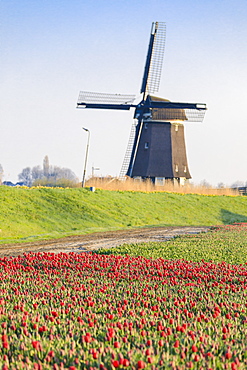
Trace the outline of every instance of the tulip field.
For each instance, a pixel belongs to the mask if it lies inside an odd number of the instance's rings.
[[[109,249],[103,249],[98,252],[102,254],[112,254],[123,255],[127,254],[131,256],[142,256],[148,258],[153,258],[157,259],[161,257],[167,259],[178,259],[191,260],[195,262],[200,262],[201,260],[219,262],[225,261],[225,262],[233,264],[243,264],[247,262],[247,223],[237,223],[239,224],[227,225],[223,225],[211,228],[210,232],[195,234],[189,234],[182,236],[176,237],[168,242],[153,242],[127,245],[127,244]]]
[[[107,253],[30,253],[18,257],[0,258],[0,328],[1,332],[0,345],[0,368],[4,370],[11,369],[67,369],[71,370],[78,369],[167,369],[178,370],[189,369],[214,370],[223,369],[236,370],[247,369],[247,263],[246,253],[247,223],[231,226],[224,226],[209,232],[210,237],[196,235],[163,243],[163,247],[171,245],[169,258],[162,256],[162,243],[159,244],[160,256],[158,256],[157,247],[146,257],[139,248],[139,256],[132,253],[133,246],[123,246],[123,254],[113,249]],[[187,259],[178,256],[173,243],[181,244],[188,250]],[[236,252],[243,259],[237,263],[232,262],[231,255]],[[218,260],[211,259],[217,248],[221,250]],[[200,260],[193,251],[197,242]],[[234,245],[233,235],[236,235],[236,245]],[[210,247],[208,240],[216,244]]]

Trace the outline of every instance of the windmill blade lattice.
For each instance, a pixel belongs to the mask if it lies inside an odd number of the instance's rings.
[[[87,103],[98,104],[96,103],[103,104],[117,104],[121,105],[128,104],[132,104],[135,98],[135,95],[119,94],[99,93],[82,91],[79,94],[79,96],[77,104],[79,105],[83,105],[83,103]]]
[[[148,94],[156,93],[159,89],[159,87],[161,76],[163,60],[165,47],[166,25],[164,22],[156,22],[152,24],[152,28],[150,38],[150,42],[144,72],[143,80],[142,84],[141,93]]]
[[[126,174],[129,166],[130,161],[134,143],[136,130],[136,122],[135,119],[131,127],[131,130],[127,147],[124,158],[120,173],[119,178],[120,179],[122,180],[126,178]]]

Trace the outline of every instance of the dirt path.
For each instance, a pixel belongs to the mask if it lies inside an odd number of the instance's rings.
[[[77,252],[77,253],[96,250],[100,248],[109,248],[121,245],[125,243],[137,243],[155,241],[165,241],[179,235],[200,233],[208,231],[210,227],[189,227],[162,227],[144,228],[129,230],[125,230],[110,232],[104,232],[84,235],[65,237],[67,238],[49,240],[30,243],[26,243],[10,245],[0,245],[0,256],[15,256],[30,252],[52,252],[56,253],[63,252],[67,253],[72,252]]]

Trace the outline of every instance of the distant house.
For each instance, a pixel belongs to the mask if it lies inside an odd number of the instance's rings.
[[[6,186],[10,186],[14,187],[16,185],[10,181],[5,181],[1,184]]]
[[[245,186],[241,187],[233,188],[234,190],[238,190],[238,192],[242,195],[246,195],[247,193],[247,187]]]
[[[17,186],[26,186],[26,184],[25,183],[20,181],[21,182],[18,182],[14,185]]]
[[[25,186],[25,183],[23,182],[18,182],[15,184],[10,181],[4,181],[2,184],[2,185],[14,187],[17,186]]]

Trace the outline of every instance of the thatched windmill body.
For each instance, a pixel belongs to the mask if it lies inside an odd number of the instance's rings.
[[[165,180],[176,180],[181,183],[186,179],[190,179],[191,177],[188,166],[185,143],[184,132],[184,122],[202,122],[206,108],[206,104],[192,103],[184,103],[174,102],[151,95],[158,91],[160,80],[163,61],[165,42],[165,23],[155,22],[152,25],[148,50],[141,89],[142,99],[139,104],[133,104],[135,95],[106,94],[100,93],[80,92],[77,107],[81,108],[104,109],[128,110],[135,107],[134,120],[128,145],[120,175],[120,177],[128,176],[133,178],[150,179],[157,184],[163,184]]]

